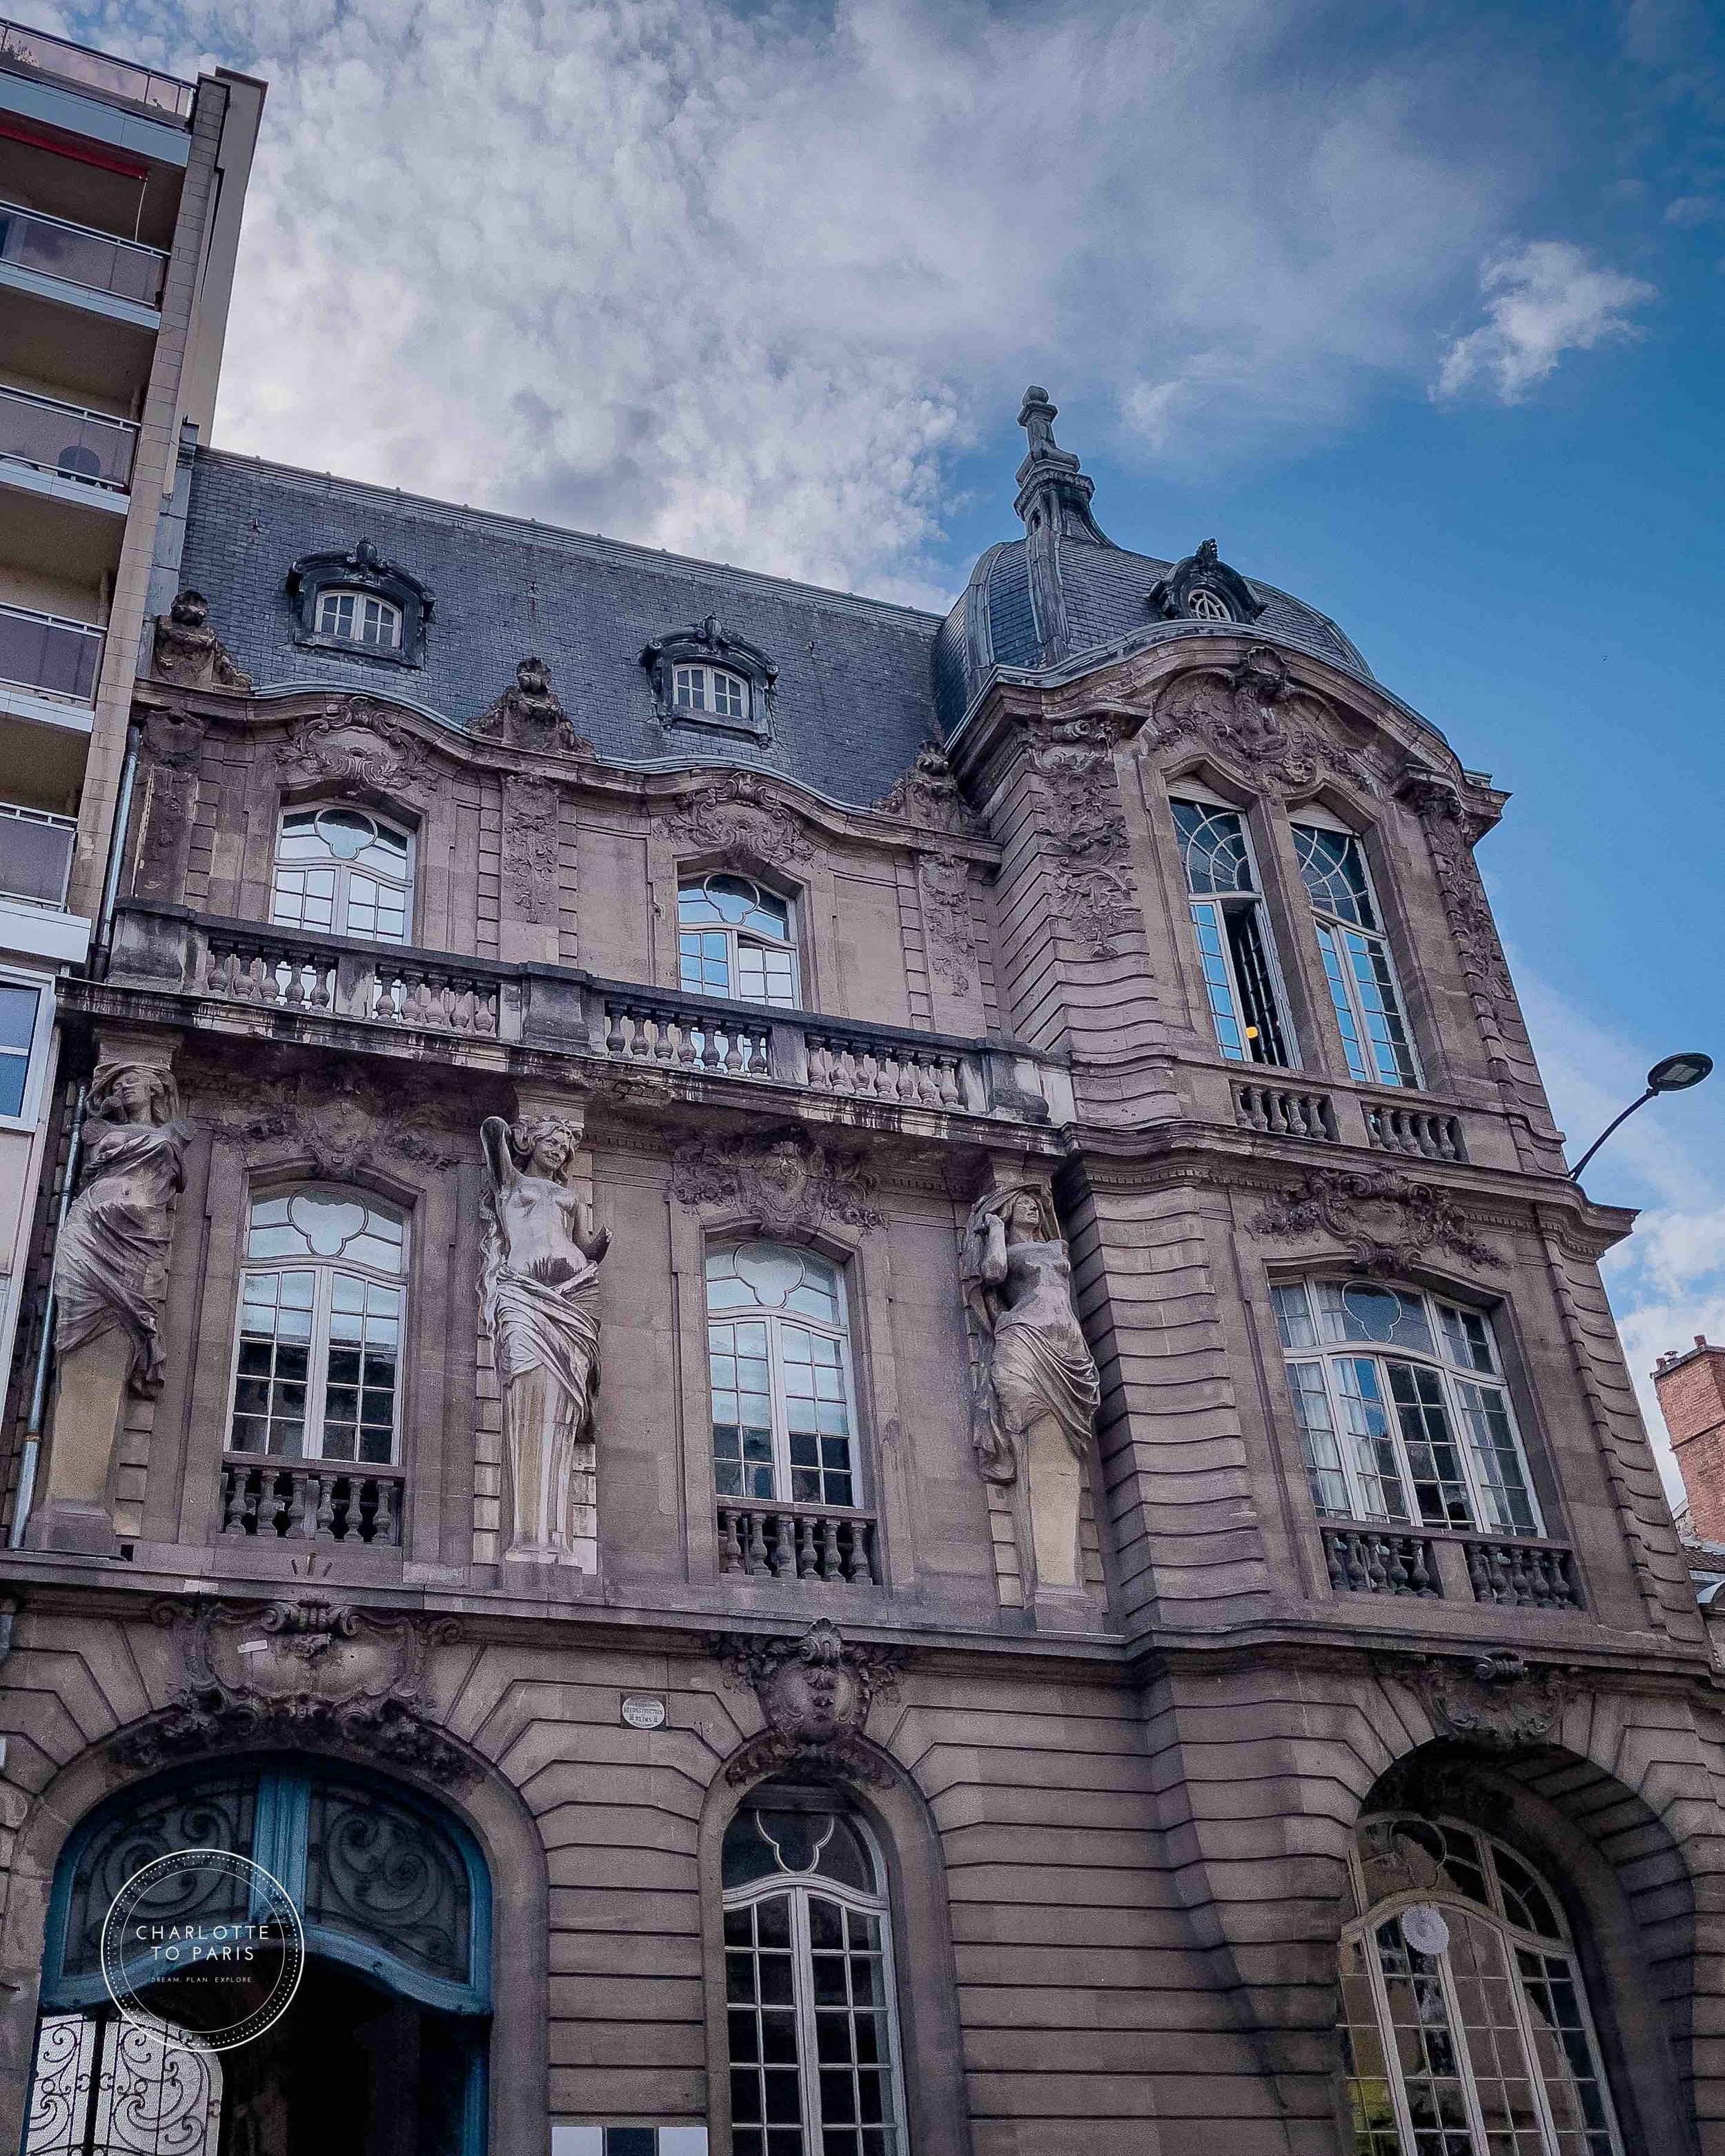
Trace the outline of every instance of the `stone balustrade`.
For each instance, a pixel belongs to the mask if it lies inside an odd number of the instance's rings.
[[[1469,1580],[1477,1602],[1527,1608],[1579,1609],[1584,1605],[1568,1549],[1558,1544],[1523,1537],[1468,1537],[1463,1542]]]
[[[233,1454],[223,1460],[219,1531],[223,1537],[257,1536],[316,1542],[356,1542],[379,1548],[399,1547],[403,1538],[403,1478],[401,1470],[369,1466],[357,1467],[336,1461],[290,1462]]]
[[[721,1574],[870,1585],[880,1584],[875,1521],[864,1512],[721,1499],[716,1507]]]
[[[1436,1160],[1464,1162],[1466,1156],[1460,1120],[1454,1115],[1385,1101],[1363,1101],[1368,1144],[1374,1149]]]
[[[1330,1582],[1334,1590],[1434,1599],[1443,1597],[1435,1553],[1427,1537],[1370,1528],[1324,1527],[1322,1536]]]
[[[1466,1600],[1469,1589],[1478,1603],[1532,1609],[1579,1609],[1584,1606],[1568,1546],[1539,1538],[1499,1536],[1468,1531],[1407,1531],[1394,1525],[1323,1524],[1320,1534],[1332,1591]]]
[[[1237,1081],[1232,1087],[1235,1121],[1244,1127],[1268,1135],[1293,1137],[1331,1142],[1340,1141],[1332,1099],[1323,1092]]]

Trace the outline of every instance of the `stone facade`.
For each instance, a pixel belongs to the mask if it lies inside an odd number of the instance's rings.
[[[1261,594],[1252,620],[1168,619],[1167,592],[1202,583],[1110,547],[1081,506],[1040,545],[1029,588],[1063,613],[1043,665],[989,662],[941,747],[885,763],[850,806],[771,758],[729,762],[710,739],[634,759],[604,747],[601,691],[499,721],[438,717],[398,680],[309,685],[218,609],[213,629],[249,666],[141,680],[146,749],[106,977],[74,983],[72,1082],[102,1060],[171,1075],[180,1177],[152,1294],[160,1383],[111,1388],[107,1503],[116,1555],[54,1530],[55,1451],[80,1410],[62,1387],[35,1508],[8,1563],[0,2137],[18,2135],[57,1864],[93,1807],[152,1778],[224,1758],[342,1762],[444,1808],[482,1851],[495,1897],[487,2144],[546,2156],[552,2125],[706,2126],[714,2151],[755,2148],[732,2116],[724,1979],[726,1832],[752,1790],[814,1787],[864,1822],[885,1868],[906,2133],[915,2156],[1342,2156],[1355,2148],[1336,2028],[1352,1848],[1365,1815],[1462,1821],[1517,1853],[1553,1888],[1592,2005],[1620,2147],[1725,2152],[1719,1941],[1707,1912],[1725,1900],[1720,1682],[1635,1403],[1596,1263],[1630,1218],[1592,1204],[1568,1178],[1471,848],[1503,798],[1380,688],[1337,634],[1325,654]],[[1304,1281],[1394,1286],[1489,1318],[1540,1530],[1317,1511],[1277,1325],[1277,1291]],[[398,1435],[390,1457],[300,1458],[233,1443],[236,1316],[251,1207],[305,1189],[404,1224]],[[715,1489],[707,1257],[754,1237],[815,1260],[843,1285],[855,1476],[845,1497]],[[1232,808],[1248,831],[1297,1070],[1219,1052],[1172,802]],[[1402,1089],[1353,1079],[1292,828],[1303,811],[1360,834],[1423,1081]],[[283,817],[340,808],[409,834],[413,888],[405,941],[282,921],[275,879]],[[680,987],[679,885],[717,873],[783,896],[796,945],[794,1002],[696,995]],[[523,1460],[576,1455],[581,1526],[521,1548]],[[1087,644],[1084,577],[1140,576],[1143,635]],[[777,675],[773,721],[806,723],[795,710],[800,605],[785,586],[778,639],[748,625]],[[542,1201],[562,1223],[536,1272],[525,1212],[486,1259],[488,1205]],[[1073,477],[1032,434],[1019,510]],[[459,569],[437,563],[432,662],[460,595]]]

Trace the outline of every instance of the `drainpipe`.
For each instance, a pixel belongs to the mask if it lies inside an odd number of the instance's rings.
[[[21,1548],[32,1504],[47,1403],[56,1312],[56,1301],[51,1276],[37,1353],[27,1428],[23,1441],[9,1542],[11,1548]],[[88,1087],[80,1084],[74,1101],[64,1174],[49,1251],[55,1250],[75,1191]]]
[[[92,978],[105,978],[121,875],[129,833],[129,824],[142,729],[135,722],[130,726],[116,813],[114,830],[90,965]]]

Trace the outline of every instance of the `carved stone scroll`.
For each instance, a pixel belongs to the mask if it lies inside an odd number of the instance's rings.
[[[1269,1199],[1247,1225],[1249,1232],[1276,1238],[1322,1237],[1347,1247],[1352,1264],[1362,1271],[1405,1275],[1434,1250],[1447,1251],[1472,1267],[1493,1266],[1498,1262],[1494,1251],[1471,1232],[1467,1219],[1445,1191],[1384,1171],[1361,1173],[1323,1168],[1307,1171],[1281,1194]],[[1387,1232],[1374,1232],[1371,1222],[1373,1215]]]
[[[1559,1721],[1568,1693],[1567,1671],[1534,1666],[1517,1653],[1497,1650],[1466,1660],[1432,1656],[1390,1657],[1383,1664],[1384,1673],[1405,1681],[1420,1698],[1438,1735],[1489,1751],[1510,1751],[1548,1742]]]
[[[507,912],[516,921],[555,930],[559,908],[559,794],[554,785],[510,777],[503,783],[502,875]]]
[[[1195,738],[1239,767],[1255,784],[1284,794],[1307,790],[1326,776],[1340,778],[1368,795],[1379,790],[1378,778],[1366,760],[1338,739],[1338,721],[1321,699],[1291,678],[1285,660],[1271,646],[1253,646],[1233,668],[1194,667],[1172,677],[1157,698],[1145,741],[1158,748]]]
[[[971,909],[969,867],[964,859],[923,853],[917,861],[918,885],[928,963],[932,970],[947,979],[956,995],[968,994],[973,984],[977,946],[974,922]]]
[[[874,1202],[877,1184],[861,1153],[847,1152],[827,1141],[794,1128],[761,1137],[696,1138],[679,1147],[673,1158],[672,1191],[679,1203],[692,1207],[733,1201],[772,1236],[816,1230],[830,1219],[863,1229],[884,1226],[886,1216]]]
[[[670,828],[683,846],[724,855],[778,867],[809,856],[813,851],[810,842],[791,813],[771,798],[761,778],[752,772],[733,770],[711,779],[671,809]]]
[[[1048,861],[1050,910],[1096,957],[1116,956],[1118,938],[1133,923],[1137,889],[1129,863],[1129,841],[1113,761],[1114,727],[1106,718],[1085,717],[1038,724],[1032,732],[1031,764],[1046,807],[1041,849]]]
[[[896,1650],[845,1642],[832,1620],[821,1618],[798,1640],[714,1635],[709,1645],[732,1689],[754,1691],[769,1727],[747,1743],[726,1767],[726,1780],[737,1786],[798,1766],[837,1773],[871,1784],[886,1784],[891,1772],[865,1743],[861,1734],[875,1699],[891,1691],[897,1683],[903,1658]]]

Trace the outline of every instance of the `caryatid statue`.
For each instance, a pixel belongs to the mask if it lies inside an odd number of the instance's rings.
[[[115,1060],[99,1066],[85,1110],[83,1177],[57,1241],[53,1284],[57,1377],[46,1488],[39,1492],[32,1541],[40,1546],[109,1551],[115,1547],[108,1495],[110,1470],[129,1395],[153,1399],[162,1391],[166,1364],[157,1312],[166,1285],[174,1202],[184,1183],[183,1156],[190,1131],[177,1117],[177,1092],[170,1071],[151,1063]]]
[[[505,1561],[597,1568],[596,1481],[591,1407],[598,1383],[598,1268],[608,1246],[608,1232],[595,1227],[592,1206],[569,1186],[580,1137],[575,1127],[548,1117],[510,1126],[493,1116],[480,1126],[489,1172],[480,1286],[483,1318],[494,1345],[501,1399],[512,1522]]]
[[[973,1337],[973,1438],[983,1476],[1018,1490],[1017,1517],[1029,1526],[1031,1548],[1019,1551],[1027,1596],[1041,1589],[1080,1589],[1079,1524],[1086,1469],[1101,1389],[1098,1370],[1079,1325],[1072,1298],[1070,1257],[1046,1194],[1026,1185],[992,1192],[974,1206],[965,1232],[961,1270]]]

